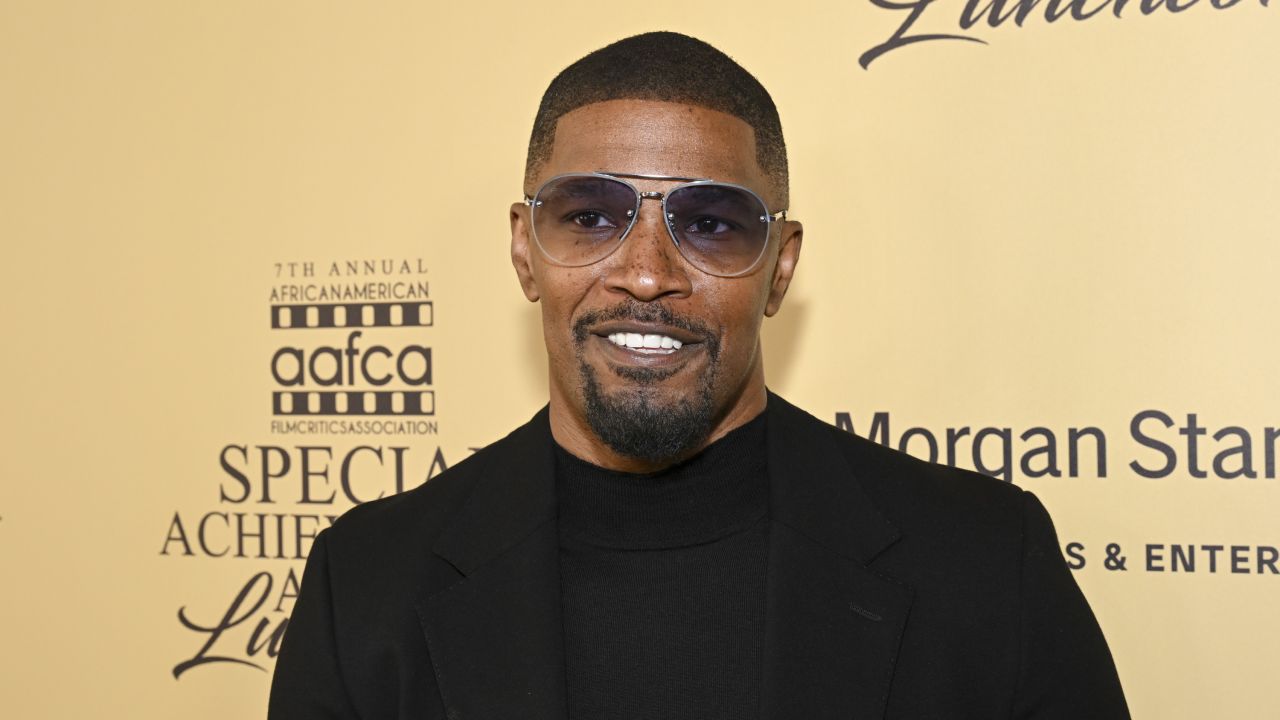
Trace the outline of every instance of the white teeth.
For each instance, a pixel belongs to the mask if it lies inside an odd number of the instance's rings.
[[[680,341],[665,335],[617,332],[608,335],[607,339],[616,345],[633,349],[654,350],[678,350],[684,344]]]

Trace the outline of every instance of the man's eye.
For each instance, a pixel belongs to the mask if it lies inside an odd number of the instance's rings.
[[[725,233],[730,231],[734,228],[730,223],[720,218],[707,216],[694,219],[688,226],[687,231],[690,232],[705,235],[711,235]]]
[[[593,211],[584,211],[574,214],[569,217],[569,221],[580,227],[590,229],[601,229],[614,227],[614,225],[607,216],[601,213]]]

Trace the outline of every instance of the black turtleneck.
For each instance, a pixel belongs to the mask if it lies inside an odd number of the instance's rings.
[[[653,474],[620,473],[593,466],[556,445],[562,591],[569,714],[573,720],[686,720],[739,719],[757,717],[764,633],[768,514],[768,480],[765,447],[765,417],[763,413],[683,463]]]

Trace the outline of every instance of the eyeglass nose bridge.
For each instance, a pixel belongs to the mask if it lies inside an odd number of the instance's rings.
[[[620,242],[626,239],[635,225],[638,215],[638,210],[642,201],[651,199],[662,202],[664,220],[671,240],[679,248],[680,240],[676,232],[674,223],[675,217],[673,213],[667,211],[665,201],[667,193],[662,191],[643,191],[637,190],[638,201],[636,210],[628,211],[629,224],[622,236]]]

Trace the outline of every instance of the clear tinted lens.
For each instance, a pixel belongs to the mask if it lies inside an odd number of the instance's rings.
[[[639,199],[634,189],[621,181],[594,176],[567,176],[551,180],[539,190],[532,207],[532,220],[535,238],[545,253],[555,262],[571,266],[586,265],[600,260],[616,249],[637,212]]]
[[[769,224],[766,207],[761,199],[745,189],[719,183],[704,183],[683,186],[670,193],[665,201],[668,220],[683,255],[694,265],[707,272],[718,275],[736,275],[749,271],[762,255],[768,239]]]

